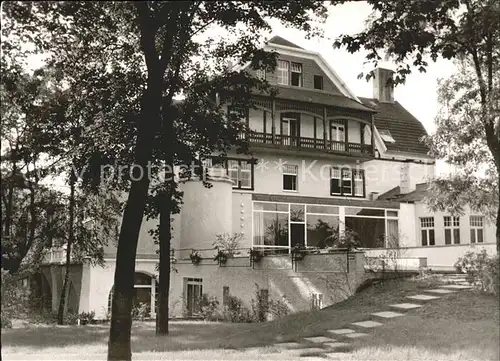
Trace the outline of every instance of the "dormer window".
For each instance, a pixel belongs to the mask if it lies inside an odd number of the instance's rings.
[[[302,65],[303,64],[291,62],[291,85],[293,86],[297,86],[301,87],[302,85]]]
[[[289,85],[289,62],[285,61],[279,60],[277,66],[277,83],[281,85]]]

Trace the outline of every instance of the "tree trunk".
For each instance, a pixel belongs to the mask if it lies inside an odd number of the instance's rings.
[[[74,219],[75,197],[75,182],[76,180],[73,171],[70,176],[70,187],[69,210],[69,220],[68,239],[66,253],[65,276],[60,296],[57,319],[57,323],[60,325],[64,325],[64,312],[66,300],[66,294],[69,280],[70,276],[71,256],[71,249],[74,239]]]
[[[172,200],[175,183],[173,176],[173,154],[171,148],[172,144],[171,139],[173,135],[173,120],[171,116],[172,113],[163,109],[163,140],[165,168],[164,176],[166,189],[163,202],[161,204],[159,230],[159,250],[160,254],[159,265],[159,285],[158,289],[159,295],[159,302],[156,323],[156,335],[168,335],[169,298],[170,278],[171,265],[170,263],[171,233],[171,226]]]
[[[132,301],[134,289],[134,279],[136,255],[139,233],[143,218],[150,181],[147,172],[148,163],[151,159],[155,131],[158,125],[161,95],[161,76],[150,75],[148,82],[148,88],[144,96],[141,111],[141,126],[137,140],[135,155],[134,179],[131,183],[129,194],[123,215],[117,249],[114,282],[114,289],[112,301],[110,335],[108,345],[108,360],[131,360],[131,345],[130,341],[132,321]],[[141,167],[143,172],[140,178],[138,172]]]
[[[496,227],[496,244],[497,254],[500,255],[500,188],[499,190],[499,203],[497,212]],[[499,175],[499,189],[500,187],[500,173]]]
[[[170,256],[171,234],[171,223],[170,225],[171,215],[170,207],[171,197],[170,186],[169,184],[168,193],[165,198],[163,207],[160,212],[159,245],[160,254],[159,267],[159,284],[158,289],[159,295],[159,300],[156,324],[156,335],[164,335],[168,334],[169,295],[170,277]]]

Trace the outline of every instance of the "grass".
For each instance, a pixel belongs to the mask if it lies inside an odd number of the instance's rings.
[[[288,352],[281,352],[270,345],[277,342],[296,341],[303,337],[323,335],[326,330],[345,327],[351,323],[368,319],[370,313],[389,309],[388,304],[404,302],[407,295],[414,294],[434,285],[407,280],[395,280],[373,285],[346,301],[318,311],[294,314],[272,322],[248,324],[211,323],[203,322],[172,322],[169,337],[155,337],[153,322],[135,323],[132,332],[132,346],[135,359],[194,360],[241,360],[268,359],[287,360],[294,359],[294,355]],[[430,302],[418,309],[410,311],[405,317],[384,321],[384,325],[369,331],[372,335],[363,339],[350,340],[354,350],[341,356],[345,360],[499,360],[499,321],[498,298],[477,294],[471,291],[460,291]],[[78,327],[35,327],[7,330],[2,330],[3,359],[101,359],[105,359],[109,325],[91,325]]]

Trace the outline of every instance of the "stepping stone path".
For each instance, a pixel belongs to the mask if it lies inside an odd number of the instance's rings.
[[[448,294],[457,292],[450,289],[429,289],[424,291],[427,292],[439,294]]]
[[[418,295],[410,296],[405,297],[411,299],[413,300],[424,301],[434,300],[440,298],[439,296],[433,296],[422,294],[416,294]]]
[[[441,287],[444,287],[442,288],[453,289],[470,289],[473,287],[469,285],[446,285]]]
[[[360,322],[352,323],[352,325],[353,325],[365,328],[372,328],[380,326],[384,325],[383,324],[375,321],[362,321],[364,322]]]
[[[275,347],[285,350],[296,356],[315,356],[341,360],[345,357],[345,353],[349,351],[351,344],[347,342],[339,342],[329,336],[321,336],[308,337],[302,338],[303,343],[297,342],[285,342],[274,344]],[[334,335],[346,339],[353,339],[370,336],[367,333],[359,332],[349,328],[343,328],[325,331],[327,335]],[[459,290],[469,289],[473,287],[466,284],[453,284],[451,285],[444,285],[439,288],[423,290],[424,292],[443,295],[457,292]],[[422,307],[422,304],[406,302],[388,305],[388,307],[406,311]],[[380,311],[370,315],[387,320],[399,317],[406,315],[403,313],[388,311]],[[354,326],[367,329],[383,326],[383,323],[371,320],[351,323]],[[406,298],[416,301],[424,302],[441,298],[440,296],[425,294],[416,294],[418,295],[406,296]]]
[[[317,336],[319,337],[308,337],[303,339],[314,343],[332,343],[336,341],[335,339],[330,338],[322,336]]]
[[[328,330],[329,333],[333,333],[337,335],[343,335],[351,333],[355,333],[355,331],[350,329],[339,329],[335,330]]]
[[[345,349],[350,347],[351,346],[349,343],[343,342],[333,342],[331,343],[325,343],[323,346],[336,350],[334,349]]]
[[[390,311],[382,311],[384,312],[372,313],[373,317],[374,316],[385,318],[393,318],[397,317],[404,316],[404,314]]]
[[[406,310],[418,308],[422,307],[422,305],[411,303],[399,303],[401,304],[397,304],[389,305],[389,307],[397,308],[399,309]]]

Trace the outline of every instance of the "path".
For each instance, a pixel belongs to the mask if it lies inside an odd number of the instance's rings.
[[[315,356],[342,359],[342,355],[352,350],[352,345],[349,341],[356,338],[370,337],[370,330],[377,327],[383,327],[385,323],[390,321],[391,319],[405,316],[405,312],[422,307],[423,303],[439,299],[444,295],[471,288],[473,288],[461,280],[455,284],[444,285],[437,288],[424,290],[422,294],[411,295],[407,296],[408,302],[393,304],[388,305],[388,309],[373,313],[364,321],[351,323],[345,328],[328,330],[325,334],[312,337],[306,337],[294,342],[277,343],[273,346],[287,351],[295,356]]]

